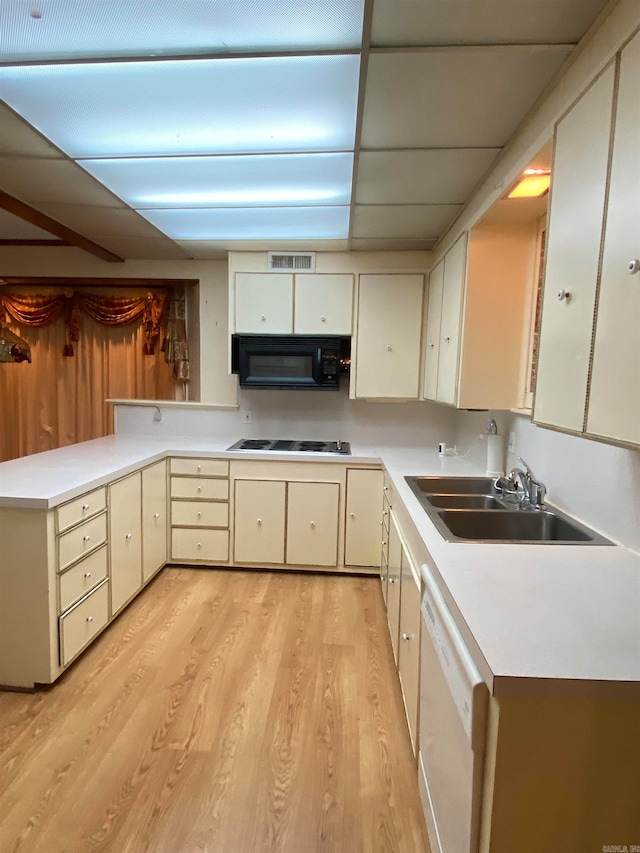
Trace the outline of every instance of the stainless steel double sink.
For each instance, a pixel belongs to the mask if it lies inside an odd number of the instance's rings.
[[[497,490],[491,477],[407,476],[406,481],[441,534],[447,541],[535,544],[613,545],[608,539],[556,509],[521,508],[516,498]]]

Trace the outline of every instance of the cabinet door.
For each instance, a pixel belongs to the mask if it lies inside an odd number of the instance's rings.
[[[381,560],[380,535],[380,523],[382,515],[383,471],[369,470],[347,469],[345,544],[345,555],[344,564],[348,566],[379,567]]]
[[[142,543],[141,500],[141,473],[137,472],[109,486],[109,538],[110,560],[111,615],[117,613],[122,607],[142,586]]]
[[[442,307],[444,271],[444,258],[433,268],[429,280],[426,328],[424,385],[423,394],[426,400],[437,400],[437,390],[438,368],[440,345],[440,334]]]
[[[411,559],[403,549],[402,566],[398,666],[406,713],[414,754],[417,750],[417,731],[419,696],[420,633],[421,619],[421,601],[420,588],[412,570]]]
[[[285,334],[293,332],[293,278],[292,274],[263,273],[237,273],[235,283],[235,322],[236,332],[251,334]]]
[[[294,332],[298,334],[323,335],[323,334],[352,335],[353,276],[344,274],[321,275],[307,274],[295,275]]]
[[[467,236],[465,232],[445,255],[444,262],[442,293],[442,305],[438,362],[436,401],[444,403],[456,404],[457,393],[461,318],[465,283]]]
[[[142,470],[142,552],[143,556],[142,571],[143,583],[148,580],[165,564],[167,557],[167,470],[166,459]]]
[[[235,480],[235,491],[234,557],[237,562],[258,564],[269,563],[283,564],[285,559],[285,515],[286,483],[278,481],[246,480]]]
[[[599,258],[604,210],[615,67],[610,66],[559,123],[556,132],[548,231],[539,354],[534,404],[534,421],[578,432],[583,431]],[[563,291],[571,295],[560,299]]]
[[[355,372],[355,393],[358,398],[416,399],[419,391],[420,351],[423,290],[423,275],[361,275],[358,306],[358,325]]]
[[[640,77],[640,34],[622,51],[604,242],[587,425],[587,432],[640,445],[640,273],[630,274],[628,266],[632,260],[640,258],[640,98],[637,90]]]
[[[395,661],[398,662],[398,654],[400,605],[401,587],[402,555],[402,545],[400,535],[395,516],[391,512],[389,536],[387,596],[387,615],[390,634]]]
[[[337,566],[338,517],[340,488],[338,483],[321,483],[289,482],[288,487],[287,536],[286,562],[290,565],[306,565]]]

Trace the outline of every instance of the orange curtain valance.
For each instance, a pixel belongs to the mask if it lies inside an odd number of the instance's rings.
[[[44,327],[54,322],[63,314],[65,320],[66,340],[62,355],[74,356],[73,343],[79,340],[80,312],[83,311],[101,324],[113,326],[128,324],[141,320],[144,326],[145,339],[144,353],[152,356],[164,320],[167,301],[167,292],[151,291],[140,297],[121,297],[103,296],[70,290],[50,295],[22,295],[0,292],[0,321],[10,318],[22,325],[33,327]]]

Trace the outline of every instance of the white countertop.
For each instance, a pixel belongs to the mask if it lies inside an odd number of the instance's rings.
[[[454,457],[440,458],[435,451],[418,448],[368,447],[352,445],[352,455],[225,451],[239,436],[234,435],[211,438],[163,438],[120,435],[94,440],[0,464],[0,507],[51,508],[167,455],[210,456],[233,458],[384,464],[431,559],[430,564],[455,619],[485,680],[495,695],[547,688],[554,691],[559,680],[575,688],[640,695],[640,556],[622,546],[480,544],[445,542],[404,480],[405,475],[453,474],[462,475],[484,474],[473,461]]]

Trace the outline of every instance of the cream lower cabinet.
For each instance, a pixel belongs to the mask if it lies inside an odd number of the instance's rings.
[[[167,562],[167,537],[168,533],[167,518],[167,463],[165,459],[146,468],[142,472],[142,582],[148,581]]]
[[[421,595],[418,569],[413,563],[408,551],[403,548],[402,553],[400,601],[398,668],[408,725],[414,752],[417,755],[418,743],[417,739],[418,727],[420,653],[421,607]]]
[[[171,560],[176,563],[197,564],[227,563],[229,558],[229,461],[221,459],[172,458],[170,462]]]
[[[423,275],[393,274],[379,275],[363,274],[359,277],[357,308],[357,329],[355,355],[350,393],[352,397],[375,399],[418,399],[419,392],[421,331],[424,281]]]
[[[380,520],[382,511],[383,475],[381,470],[348,469],[346,486],[345,555],[344,562],[346,566],[364,566],[379,567],[381,563],[380,540]]]
[[[115,615],[138,591],[142,585],[142,476],[140,471],[110,485],[108,490],[109,512],[111,615]]]
[[[291,566],[337,566],[338,544],[338,521],[340,486],[336,483],[235,480],[235,493],[234,559],[237,563],[284,564]]]
[[[399,528],[395,516],[392,510],[390,517],[388,556],[387,598],[386,602],[388,623],[394,657],[396,664],[398,663],[399,643],[400,611],[402,568],[402,543]]]

